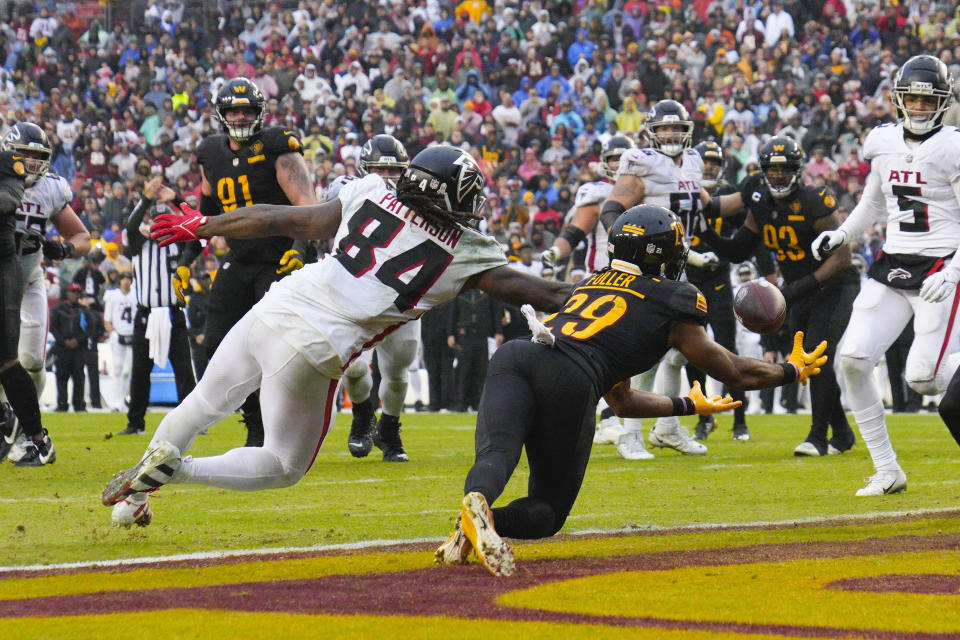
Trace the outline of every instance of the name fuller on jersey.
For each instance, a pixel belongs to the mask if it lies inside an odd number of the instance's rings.
[[[894,169],[890,171],[887,182],[910,183],[921,184],[926,185],[927,183],[922,179],[920,171],[906,170],[896,170]],[[911,176],[915,176],[915,178],[911,178]]]
[[[463,234],[463,230],[455,227],[449,227],[439,228],[431,224],[423,217],[403,205],[392,192],[385,192],[378,203],[381,208],[409,222],[414,225],[426,230],[429,235],[435,237],[437,241],[448,246],[452,249],[456,248]]]
[[[629,288],[630,283],[637,278],[634,275],[614,270],[608,270],[599,273],[591,277],[583,286]]]

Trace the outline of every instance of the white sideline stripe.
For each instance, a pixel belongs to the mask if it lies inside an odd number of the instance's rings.
[[[301,547],[278,547],[241,550],[226,550],[188,553],[163,556],[140,557],[55,564],[39,564],[19,566],[0,566],[0,573],[27,571],[128,566],[198,560],[248,556],[261,556],[308,552],[366,550],[402,545],[443,542],[448,536],[403,539],[383,539],[333,544],[325,544]],[[716,530],[752,527],[784,526],[794,524],[810,524],[852,521],[865,518],[894,517],[913,515],[928,515],[957,511],[956,507],[895,511],[883,511],[770,521],[703,523],[675,526],[643,525],[606,529],[594,528],[562,533],[573,536],[602,535],[647,532],[677,532],[701,530]],[[571,516],[569,519],[584,516]]]

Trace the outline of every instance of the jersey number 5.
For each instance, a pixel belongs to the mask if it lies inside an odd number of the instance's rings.
[[[374,274],[376,278],[399,294],[394,302],[400,311],[404,312],[414,307],[423,295],[440,276],[452,260],[453,255],[428,239],[420,244],[389,259],[381,265]],[[388,246],[403,227],[404,222],[367,200],[348,221],[348,234],[342,238],[337,248],[336,258],[353,276],[359,278],[376,266],[374,249]],[[400,276],[419,268],[417,274],[405,282]]]
[[[912,212],[914,217],[913,222],[900,222],[899,229],[904,232],[925,232],[929,231],[928,209],[927,205],[914,199],[915,196],[922,196],[921,188],[917,187],[900,185],[891,185],[893,195],[897,196],[897,206],[903,212]]]

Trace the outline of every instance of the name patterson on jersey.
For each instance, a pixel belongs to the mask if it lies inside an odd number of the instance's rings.
[[[385,192],[377,203],[381,208],[408,222],[412,225],[423,229],[440,243],[454,249],[462,238],[463,230],[455,227],[446,227],[440,228],[433,225],[427,220],[401,203],[393,193]]]

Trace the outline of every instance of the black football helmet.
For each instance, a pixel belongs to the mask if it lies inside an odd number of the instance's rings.
[[[403,145],[393,136],[385,134],[380,134],[369,139],[362,148],[357,168],[360,175],[364,176],[371,172],[380,174],[390,186],[394,187],[397,179],[403,174],[409,164],[409,158]]]
[[[723,151],[719,144],[713,141],[702,141],[693,148],[697,151],[704,163],[702,186],[708,189],[712,189],[723,172],[725,161]]]
[[[230,80],[224,84],[218,93],[216,101],[216,111],[218,119],[229,137],[239,142],[245,142],[262,129],[263,124],[265,100],[263,93],[252,81],[244,77],[239,77]],[[240,122],[229,123],[226,117],[226,111],[235,108],[243,108],[250,111],[250,117]]]
[[[684,270],[688,252],[683,224],[679,217],[666,208],[656,205],[638,205],[624,212],[613,224],[608,235],[609,252],[611,259],[620,260],[636,266],[645,275],[675,280],[679,279]]]
[[[457,147],[445,145],[427,147],[412,159],[397,183],[397,196],[401,203],[434,222],[442,224],[452,221],[459,224],[470,224],[481,218],[483,206],[486,200],[484,193],[486,179],[479,166],[470,154]]]
[[[916,135],[924,135],[937,131],[942,125],[942,119],[953,98],[953,78],[948,68],[939,58],[929,55],[918,55],[912,57],[903,64],[896,74],[891,94],[891,98],[899,119],[907,131]],[[932,111],[912,111],[912,117],[905,107],[904,98],[908,95],[934,96],[937,100],[937,107]]]
[[[792,193],[801,185],[804,168],[804,152],[800,145],[791,138],[784,136],[778,136],[766,142],[759,152],[759,163],[763,180],[767,187],[775,198],[783,198],[788,196]]]
[[[42,128],[32,122],[18,122],[12,126],[0,141],[0,151],[10,151],[23,155],[25,159],[24,165],[28,176],[24,179],[26,185],[32,185],[44,176],[49,169],[52,156],[52,147],[48,137]]]
[[[691,145],[694,125],[685,107],[677,101],[671,100],[661,100],[655,104],[648,114],[645,123],[645,128],[652,147],[672,157],[676,157]],[[659,130],[668,125],[680,125],[684,128],[682,132],[661,133]]]
[[[608,165],[611,160],[618,159],[625,150],[635,148],[634,142],[628,137],[621,135],[610,137],[604,144],[601,153],[601,164],[607,178],[614,179],[617,170]]]

